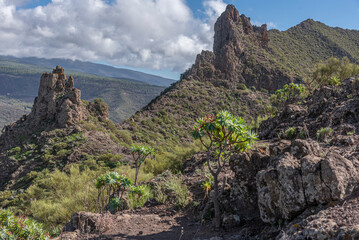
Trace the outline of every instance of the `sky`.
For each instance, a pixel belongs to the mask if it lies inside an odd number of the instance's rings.
[[[212,51],[213,37],[213,25],[220,14],[224,11],[227,4],[234,4],[240,13],[250,17],[252,24],[259,25],[266,23],[268,27],[278,29],[283,31],[309,18],[322,22],[330,26],[359,30],[359,0],[220,0],[0,0],[0,55],[8,55],[20,57],[66,58],[76,60],[88,61],[142,71],[178,80],[181,73],[191,66],[194,62],[196,55],[204,49]]]

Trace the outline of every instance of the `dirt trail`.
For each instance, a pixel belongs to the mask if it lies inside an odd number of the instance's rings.
[[[195,217],[181,213],[177,213],[173,210],[167,209],[162,204],[162,206],[147,208],[131,211],[127,211],[113,215],[107,213],[100,216],[96,223],[100,222],[98,228],[102,230],[94,234],[79,234],[79,231],[65,233],[58,239],[66,240],[79,239],[94,240],[103,239],[120,240],[125,239],[148,240],[181,240],[204,239],[209,239],[215,236],[222,237],[231,233],[228,232],[216,232],[212,229],[211,224],[207,223],[201,225]]]

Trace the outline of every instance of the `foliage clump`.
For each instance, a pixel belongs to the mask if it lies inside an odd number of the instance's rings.
[[[128,196],[128,203],[130,208],[133,209],[135,208],[144,206],[148,199],[152,197],[152,195],[153,195],[150,187],[146,185],[141,185],[135,186],[131,186]]]
[[[34,240],[46,240],[51,239],[48,233],[45,232],[41,224],[40,224],[35,221],[25,217],[26,216],[15,216],[13,212],[7,209],[6,210],[0,209],[0,239],[9,240],[23,239]]]
[[[313,90],[319,87],[326,86],[326,85],[339,86],[341,83],[341,81],[353,76],[359,75],[359,65],[350,62],[349,58],[344,57],[340,60],[334,57],[330,57],[325,63],[321,63],[316,66],[314,70],[312,75],[312,79],[307,81],[308,87]]]
[[[296,136],[296,128],[292,127],[288,128],[287,128],[284,133],[285,138],[291,140],[289,139],[294,139]]]
[[[332,135],[333,131],[333,129],[328,127],[324,128],[322,128],[318,130],[316,134],[317,136],[317,140],[323,142],[327,141],[330,136]]]
[[[179,175],[172,174],[169,170],[159,176],[159,181],[154,184],[154,197],[159,203],[163,204],[167,203],[174,204],[177,208],[182,208],[188,205],[190,201],[190,193],[187,186],[183,184],[182,177]]]
[[[307,96],[306,92],[306,88],[303,84],[299,84],[292,83],[288,84],[287,84],[281,89],[276,90],[274,94],[271,98],[272,103],[276,104],[282,107],[288,104],[292,104],[302,100]]]
[[[98,203],[100,211],[104,211],[109,210],[113,212],[124,209],[126,208],[125,201],[125,195],[126,191],[130,189],[132,182],[129,178],[116,172],[111,172],[101,176],[97,178],[95,185],[96,189],[98,189]]]

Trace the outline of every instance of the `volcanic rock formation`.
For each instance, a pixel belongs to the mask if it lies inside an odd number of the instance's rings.
[[[52,128],[65,128],[75,124],[87,118],[87,111],[82,103],[80,90],[74,87],[74,80],[72,76],[67,79],[63,68],[57,66],[52,73],[43,73],[41,77],[38,95],[35,99],[31,113],[28,115],[24,115],[21,119],[14,123],[4,127],[0,139],[0,147],[5,149],[10,148],[18,143],[19,137],[24,137],[34,132]]]
[[[200,81],[210,81],[215,85],[222,85],[229,88],[234,88],[240,83],[244,83],[249,86],[254,86],[258,89],[264,88],[270,91],[274,91],[285,84],[294,80],[294,79],[282,71],[275,68],[277,64],[274,59],[269,59],[270,51],[268,48],[269,38],[266,23],[260,27],[254,26],[250,23],[250,19],[243,15],[239,15],[237,9],[232,5],[228,5],[225,12],[219,17],[214,27],[215,32],[214,39],[213,52],[207,51],[203,51],[197,57],[194,65],[181,76],[182,79],[194,79]]]

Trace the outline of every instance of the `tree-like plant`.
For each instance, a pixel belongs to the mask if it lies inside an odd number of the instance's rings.
[[[134,160],[136,169],[134,185],[136,185],[139,171],[142,164],[146,159],[148,157],[152,155],[154,155],[155,151],[152,147],[141,145],[139,145],[133,144],[130,149]]]
[[[122,175],[116,172],[111,172],[101,176],[97,178],[95,185],[98,190],[98,200],[100,207],[100,211],[109,207],[113,209],[110,210],[117,210],[123,202],[124,197],[124,193],[132,186],[132,182],[129,178]],[[112,208],[116,205],[115,209]]]
[[[203,118],[199,118],[193,127],[192,135],[195,139],[199,139],[207,151],[207,164],[210,172],[213,177],[213,189],[214,187],[213,201],[215,213],[215,226],[217,230],[221,224],[221,218],[220,207],[218,198],[220,197],[219,188],[219,181],[218,177],[226,161],[228,161],[231,155],[237,152],[242,152],[251,148],[257,138],[256,134],[250,131],[244,120],[240,117],[236,117],[227,111],[222,111],[217,114],[209,114]]]

